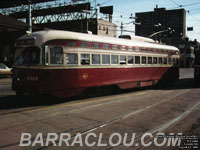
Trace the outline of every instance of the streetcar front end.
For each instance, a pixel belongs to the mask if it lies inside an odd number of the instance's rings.
[[[37,42],[36,37],[27,35],[26,37],[20,39],[16,41],[15,56],[13,70],[13,76],[12,89],[17,92],[16,93],[16,94],[33,93],[41,93],[42,91],[42,87],[43,82],[41,78],[41,67],[43,66],[42,57],[42,49]]]

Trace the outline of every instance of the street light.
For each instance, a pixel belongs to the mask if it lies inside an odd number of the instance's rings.
[[[154,27],[161,27],[163,25],[160,23],[156,24],[155,23]]]

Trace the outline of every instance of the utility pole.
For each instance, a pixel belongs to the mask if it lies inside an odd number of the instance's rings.
[[[29,31],[32,32],[32,9],[31,0],[28,0],[28,4],[29,14]]]
[[[85,17],[86,21],[86,32],[88,33],[89,28],[88,15],[90,12],[89,10],[82,10],[82,12],[86,13],[86,19]]]
[[[121,36],[123,33],[123,23],[121,21],[121,27],[120,25],[121,32]]]

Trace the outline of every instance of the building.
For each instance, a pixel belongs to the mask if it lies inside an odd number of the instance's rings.
[[[194,42],[188,40],[188,38],[186,38],[186,13],[185,9],[181,9],[167,10],[164,8],[158,8],[158,6],[153,10],[155,11],[144,12],[140,12],[135,14],[136,18],[136,22],[140,24],[135,26],[135,34],[139,36],[150,37],[160,42],[171,45],[176,46],[180,51],[181,60],[180,61],[181,67],[192,67],[194,62],[195,57],[194,53],[195,49],[194,50],[194,45],[190,44]]]
[[[112,23],[112,22],[107,21],[100,19],[98,19],[98,21],[97,28],[98,26],[97,32],[98,30],[97,34],[103,36],[107,36],[114,37],[118,36],[116,35],[117,33],[117,25]]]
[[[136,35],[141,36],[149,37],[150,36],[156,32],[164,30],[169,30],[169,32],[164,33],[166,34],[161,33],[159,38],[157,39],[164,38],[164,34],[165,35],[171,31],[173,31],[173,37],[180,38],[185,37],[186,31],[186,11],[183,9],[166,10],[165,8],[159,8],[157,7],[153,10],[155,11],[137,13],[135,14],[136,18],[136,22],[139,22],[140,24],[141,25],[136,25],[135,30]]]

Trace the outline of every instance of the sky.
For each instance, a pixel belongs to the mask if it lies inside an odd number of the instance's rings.
[[[102,6],[107,6],[112,5],[114,6],[113,23],[117,24],[118,28],[119,31],[120,29],[121,21],[124,24],[131,22],[134,19],[129,19],[132,13],[134,17],[136,12],[142,12],[153,11],[157,4],[159,8],[165,7],[168,10],[174,9],[183,8],[186,10],[186,28],[189,27],[193,27],[193,31],[186,31],[186,36],[188,36],[190,40],[192,40],[196,39],[200,42],[200,0],[96,0],[97,5],[98,4],[102,4]],[[135,26],[131,24],[127,25],[124,25],[124,29],[126,30],[133,31],[128,33],[124,32],[122,33],[125,34],[133,34],[134,36],[134,32]],[[101,18],[104,15],[100,15]],[[118,35],[121,33],[118,31]],[[95,3],[95,0],[92,1]]]

